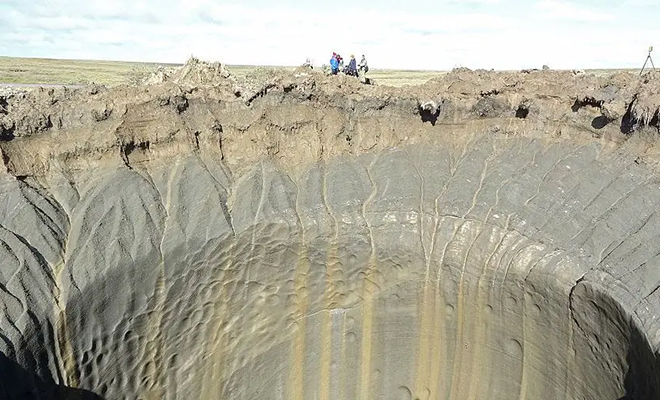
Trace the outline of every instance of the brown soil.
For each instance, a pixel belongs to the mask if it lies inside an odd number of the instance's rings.
[[[301,68],[293,72],[273,71],[264,76],[238,80],[223,66],[193,59],[174,72],[160,71],[144,85],[107,88],[96,85],[80,88],[45,88],[0,94],[0,145],[7,170],[16,175],[40,175],[49,170],[53,158],[64,162],[93,154],[93,163],[107,156],[129,163],[132,158],[125,154],[125,148],[148,142],[151,158],[175,143],[186,143],[193,151],[206,143],[211,143],[231,167],[238,169],[264,156],[287,160],[287,165],[344,153],[358,154],[371,149],[411,143],[426,135],[441,135],[445,131],[470,133],[474,128],[509,135],[537,135],[541,132],[548,137],[604,138],[618,142],[643,131],[658,132],[660,73],[649,73],[641,77],[622,72],[603,77],[571,71],[525,71],[514,73],[459,69],[418,86],[401,88],[367,85],[350,76],[328,76],[317,70]],[[406,136],[395,134],[402,125],[410,133]],[[308,144],[306,149],[299,148],[302,141]]]

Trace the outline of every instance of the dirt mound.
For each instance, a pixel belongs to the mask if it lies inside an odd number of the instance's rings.
[[[658,120],[660,108],[660,71],[654,71],[645,75],[638,83],[638,89],[633,101],[629,108],[631,113],[631,117],[637,120],[639,124],[648,124],[658,126]]]
[[[210,62],[202,61],[192,56],[182,67],[174,70],[169,70],[164,68],[160,68],[145,80],[145,84],[156,84],[166,82],[171,82],[176,84],[189,86],[210,85],[219,85],[226,84],[227,80],[231,80],[231,74],[224,64],[217,62]]]
[[[177,69],[169,69],[159,66],[156,71],[151,74],[146,78],[139,83],[146,85],[151,85],[163,83],[170,79],[171,75]]]
[[[571,127],[585,126],[596,136],[619,133],[630,134],[648,127],[658,130],[658,110],[660,106],[660,75],[651,73],[640,77],[625,72],[604,77],[570,71],[538,70],[517,72],[471,71],[467,69],[458,69],[434,79],[423,85],[402,88],[366,85],[349,76],[327,76],[318,70],[298,68],[294,70],[258,70],[236,79],[222,63],[210,63],[191,58],[184,66],[173,71],[161,69],[148,80],[149,84],[133,87],[122,86],[108,89],[101,86],[92,86],[80,89],[57,88],[41,89],[10,95],[0,94],[0,133],[5,139],[38,134],[51,130],[66,130],[106,121],[120,122],[125,113],[140,104],[151,103],[158,105],[174,104],[173,98],[216,100],[240,112],[241,107],[250,108],[254,102],[265,97],[270,104],[286,103],[324,108],[333,107],[347,109],[358,116],[378,114],[385,118],[388,111],[392,115],[419,115],[422,121],[442,124],[450,121],[491,120],[496,128],[500,127],[499,118],[513,118],[564,125],[558,129],[565,131]]]
[[[29,88],[10,86],[0,86],[0,97],[6,98],[12,96],[19,95],[25,93],[26,93],[31,90]]]

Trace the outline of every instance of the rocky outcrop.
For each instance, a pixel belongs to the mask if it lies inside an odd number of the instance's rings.
[[[68,398],[351,399],[386,398],[419,399],[647,399],[660,397],[658,361],[660,303],[657,238],[660,231],[658,171],[656,76],[619,75],[605,78],[552,70],[515,73],[455,71],[419,87],[395,88],[363,85],[350,77],[326,76],[310,71],[272,76],[247,90],[236,83],[171,82],[135,87],[40,90],[3,98],[0,121],[4,133],[0,147],[5,171],[0,174],[0,261],[0,394],[8,398]]]

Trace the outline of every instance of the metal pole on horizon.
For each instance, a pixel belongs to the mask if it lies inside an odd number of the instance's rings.
[[[651,61],[651,65],[654,71],[655,71],[655,69],[653,61],[651,57],[651,53],[653,50],[653,46],[649,46],[648,53],[647,57],[640,72],[640,76],[641,76],[646,66],[647,62]]]

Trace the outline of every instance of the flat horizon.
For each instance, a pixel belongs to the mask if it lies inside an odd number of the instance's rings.
[[[31,57],[19,57],[0,55],[0,59],[9,59],[18,60],[22,59],[29,60],[60,61],[97,63],[108,63],[146,65],[163,65],[176,67],[185,65],[186,61],[182,62],[141,61],[110,59],[78,58]],[[194,57],[206,62],[219,62],[229,67],[248,68],[256,68],[260,67],[271,68],[295,68],[302,65],[290,65],[284,64],[280,65],[270,64],[236,64],[226,63],[221,60],[216,60]],[[370,67],[371,70],[386,71],[417,72],[450,72],[452,69],[425,69],[403,68],[386,68]],[[607,71],[630,70],[641,69],[641,65],[639,68],[630,67],[610,68],[581,68],[577,67],[571,68],[554,68],[550,67],[551,70],[564,71],[576,70],[593,71]],[[497,72],[509,72],[533,69],[542,69],[543,65],[537,68],[499,69],[493,68],[472,68],[464,66],[454,68],[467,68],[471,70],[491,70]],[[325,64],[313,64],[316,68]]]

